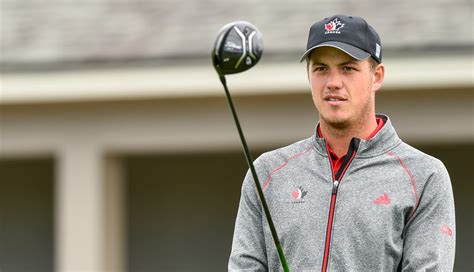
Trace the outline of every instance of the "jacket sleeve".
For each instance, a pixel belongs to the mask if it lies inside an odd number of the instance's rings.
[[[265,241],[262,224],[262,210],[251,173],[248,171],[242,186],[241,197],[235,225],[231,254],[228,265],[229,271],[267,271],[267,262]]]
[[[437,161],[438,164],[435,171],[428,179],[419,197],[419,204],[415,213],[406,226],[403,252],[402,271],[452,271],[454,265],[456,232],[455,231],[455,214],[453,194],[450,179],[447,170],[441,162]]]

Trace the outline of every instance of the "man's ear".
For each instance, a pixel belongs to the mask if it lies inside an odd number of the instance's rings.
[[[373,85],[373,89],[374,91],[378,91],[381,87],[384,80],[384,78],[385,68],[383,64],[378,64],[374,69]]]

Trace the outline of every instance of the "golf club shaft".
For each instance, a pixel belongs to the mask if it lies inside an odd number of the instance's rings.
[[[279,258],[285,272],[289,272],[288,264],[287,263],[275,228],[261,187],[253,162],[252,158],[247,145],[240,123],[229,92],[227,86],[225,76],[221,75],[219,77],[224,87],[228,103],[230,107],[241,141],[244,151],[247,162],[252,174],[257,190],[267,221],[269,225],[274,242],[278,252]]]

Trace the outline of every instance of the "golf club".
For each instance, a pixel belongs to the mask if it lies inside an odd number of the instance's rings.
[[[275,228],[253,163],[253,160],[249,151],[244,135],[226,83],[225,75],[237,73],[245,71],[253,67],[260,59],[263,52],[262,36],[259,30],[253,25],[244,21],[237,21],[225,25],[219,32],[212,53],[212,60],[215,68],[224,87],[227,99],[240,137],[247,163],[251,171],[260,200],[271,231],[272,236],[283,268],[285,272],[289,272],[289,269]]]

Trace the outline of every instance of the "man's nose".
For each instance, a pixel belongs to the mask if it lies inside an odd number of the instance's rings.
[[[326,84],[326,87],[329,89],[337,89],[335,90],[342,88],[343,84],[342,82],[342,78],[339,72],[340,71],[333,70],[329,72]]]

